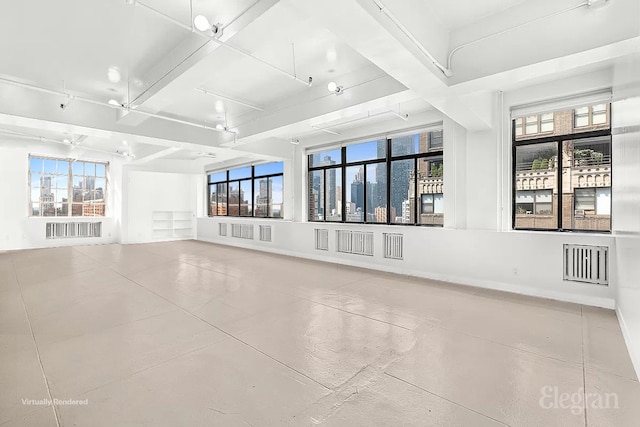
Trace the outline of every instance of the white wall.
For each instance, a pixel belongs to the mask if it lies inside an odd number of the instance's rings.
[[[616,237],[617,251],[616,266],[618,273],[618,283],[616,299],[618,316],[636,371],[640,377],[640,179],[640,96],[623,97],[619,101],[613,103],[614,118],[613,155],[619,162],[612,175],[613,213],[613,226]]]
[[[124,175],[123,196],[122,243],[140,243],[154,241],[153,232],[153,211],[189,211],[194,213],[194,237],[195,235],[195,216],[203,213],[203,196],[201,192],[205,191],[203,181],[203,174],[190,174],[140,171],[125,169]]]
[[[198,218],[198,240],[261,250],[295,256],[445,281],[508,291],[610,308],[614,307],[614,291],[609,287],[562,281],[562,243],[613,245],[613,237],[578,234],[564,235],[555,233],[503,232],[480,230],[460,230],[428,227],[361,225],[322,223],[300,223],[278,220],[257,220],[242,218]],[[374,232],[375,246],[373,257],[339,253],[335,251],[336,230],[361,230]],[[264,242],[231,237],[231,226],[227,225],[227,237],[218,236],[218,223],[235,224],[244,223],[255,224],[254,235],[258,236],[258,225],[272,225],[273,242]],[[404,261],[383,258],[383,232],[404,234]],[[316,228],[329,229],[329,251],[314,250],[314,232]]]
[[[80,146],[71,151],[69,147],[52,143],[42,143],[22,138],[0,137],[0,206],[0,216],[2,223],[0,230],[0,250],[11,250],[86,244],[113,243],[119,241],[120,219],[120,194],[122,170],[122,161],[117,157],[89,151],[83,152]],[[68,221],[70,218],[45,218],[29,217],[29,154],[62,157],[74,157],[78,154],[80,159],[100,161],[109,161],[109,169],[107,195],[107,216],[98,219],[102,222],[102,238],[57,239],[47,240],[45,233],[47,222]],[[76,220],[87,221],[87,218],[76,218]]]

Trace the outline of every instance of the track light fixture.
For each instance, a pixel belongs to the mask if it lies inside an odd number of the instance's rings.
[[[337,95],[338,95],[342,94],[344,90],[343,86],[340,86],[335,83],[335,82],[332,81],[328,83],[327,88],[329,91],[334,93]]]
[[[296,138],[291,138],[289,142],[293,145],[298,145],[300,144],[300,140]]]
[[[203,15],[197,15],[194,19],[194,25],[197,30],[204,32],[211,31],[214,37],[219,38],[222,34],[222,28],[221,24],[211,24],[207,17]]]

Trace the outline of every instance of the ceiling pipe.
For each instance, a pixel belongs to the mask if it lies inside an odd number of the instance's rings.
[[[128,107],[124,105],[115,105],[108,102],[99,101],[80,96],[72,96],[75,100],[109,108],[124,111],[136,113],[159,119],[173,122],[208,130],[231,133],[236,136],[237,132],[229,129],[220,129],[202,124],[149,112],[142,110]],[[70,95],[64,92],[59,91],[8,79],[0,77],[0,82],[7,84],[24,88],[44,93],[66,97],[68,99]],[[60,103],[60,107],[63,111],[66,107],[64,103]]]
[[[451,50],[448,56],[446,67],[452,75],[451,66],[453,55],[461,49],[488,39],[490,39],[523,27],[540,21],[549,18],[566,13],[585,6],[590,7],[590,8],[600,6],[609,3],[610,0],[588,0],[577,5],[546,15],[537,18],[515,26],[480,38],[460,45]]]
[[[446,67],[439,63],[427,50],[411,33],[380,0],[372,0],[373,2],[380,11],[382,13],[411,41],[429,60],[437,68],[447,77],[451,77],[452,73],[448,66]]]
[[[78,145],[54,139],[30,134],[22,132],[14,131],[0,128],[0,132],[5,134],[10,135],[21,138],[33,140],[41,142],[50,142],[59,144],[74,148]],[[91,147],[84,145],[80,148],[87,150],[98,152],[105,154],[111,155],[115,155],[123,157],[131,158],[131,155],[125,155],[116,151],[112,152]]]

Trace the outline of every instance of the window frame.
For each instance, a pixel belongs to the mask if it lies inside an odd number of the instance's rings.
[[[251,172],[248,177],[236,178],[230,179],[230,171],[234,169],[240,169],[248,166],[239,166],[222,171],[218,170],[207,171],[206,175],[207,181],[207,217],[253,218],[279,220],[284,218],[284,193],[280,216],[278,217],[271,216],[272,210],[272,202],[273,198],[269,196],[271,187],[271,180],[275,177],[282,177],[284,187],[284,162],[279,162],[273,162],[261,163],[257,165],[250,164]],[[229,203],[230,189],[230,184],[238,184],[239,194],[241,189],[241,182],[250,181],[251,193],[251,215],[241,215],[241,200],[238,200],[238,215],[230,215]],[[220,184],[226,184],[226,215],[212,214],[211,209],[211,190],[215,185],[217,194],[217,186]],[[267,180],[267,211],[265,216],[261,216],[256,215],[255,187],[257,182],[263,179]],[[279,172],[267,174],[260,174],[256,175],[255,167],[272,163],[282,163],[283,167],[283,172]],[[215,175],[223,172],[226,179],[209,182],[210,176]]]
[[[27,209],[29,218],[106,218],[108,211],[109,161],[86,160],[45,155],[29,154],[27,159],[28,165],[28,194]],[[51,216],[47,215],[42,215],[42,203],[38,202],[39,208],[39,215],[33,215],[33,202],[31,197],[32,185],[32,175],[37,173],[43,176],[47,175],[44,170],[36,172],[31,170],[31,159],[50,160],[56,161],[56,173],[50,176],[61,177],[66,176],[67,180],[67,200],[66,204],[68,205],[67,215],[55,215]],[[84,195],[82,202],[74,202],[73,197],[73,177],[81,176],[82,178],[91,177],[95,179],[104,178],[103,199],[104,211],[104,215],[84,215],[84,205],[97,205],[94,203],[89,203],[84,200]],[[86,175],[83,170],[83,175],[74,175],[73,170],[73,165],[78,162],[94,164],[94,170],[97,165],[104,166],[104,177],[96,175]],[[57,163],[59,161],[68,163],[68,170],[67,174],[60,174],[57,170]],[[82,206],[83,215],[73,215],[73,205],[78,205]],[[54,201],[54,206],[59,202]]]
[[[388,225],[411,226],[444,227],[444,224],[436,224],[420,223],[418,219],[421,205],[418,188],[418,174],[414,173],[413,179],[414,197],[413,217],[414,222],[410,223],[396,222],[391,222],[391,171],[392,162],[402,160],[413,160],[413,170],[418,171],[418,160],[429,158],[441,158],[444,166],[444,128],[440,125],[431,127],[413,130],[402,134],[395,134],[384,137],[372,137],[355,140],[340,146],[340,162],[330,165],[324,165],[310,166],[310,158],[314,153],[306,153],[307,161],[307,201],[310,201],[309,192],[313,189],[310,180],[311,172],[322,171],[326,189],[326,170],[337,168],[342,175],[341,201],[341,220],[326,220],[327,215],[323,213],[323,219],[311,219],[311,208],[308,204],[306,217],[308,222],[319,223],[326,223],[368,225]],[[384,165],[386,172],[386,222],[367,221],[367,165]],[[362,167],[364,171],[364,187],[363,191],[364,203],[364,210],[363,221],[347,221],[346,212],[346,172],[348,167]],[[392,142],[394,138],[432,132],[441,132],[442,147],[431,148],[431,140],[425,152],[420,153],[392,156]],[[373,141],[384,141],[386,145],[386,155],[382,158],[350,162],[346,161],[347,147],[362,143],[372,142]],[[319,152],[331,151],[333,148],[326,148]],[[435,194],[442,194],[444,200],[444,192]]]
[[[560,232],[594,233],[605,234],[611,234],[612,227],[608,230],[591,230],[568,228],[563,228],[562,222],[563,218],[563,205],[562,201],[563,189],[563,162],[564,158],[563,141],[577,141],[585,139],[601,137],[607,137],[611,138],[612,134],[611,129],[611,104],[607,103],[607,117],[609,121],[609,127],[605,129],[600,129],[582,132],[543,136],[528,139],[524,138],[517,141],[516,130],[516,119],[511,120],[512,155],[511,156],[511,217],[512,221],[511,225],[511,229],[515,231]],[[517,175],[515,167],[516,163],[516,153],[517,147],[544,143],[555,143],[557,152],[557,169],[558,167],[557,179],[558,197],[556,217],[558,227],[549,229],[526,227],[516,227],[516,209]],[[572,111],[573,124],[572,129],[575,129],[575,107]],[[613,182],[613,167],[612,165],[610,175]],[[591,109],[592,105],[589,105],[589,111],[591,116]],[[540,116],[545,113],[539,113],[538,116]],[[572,207],[574,210],[575,200]],[[614,217],[611,213],[610,218]]]

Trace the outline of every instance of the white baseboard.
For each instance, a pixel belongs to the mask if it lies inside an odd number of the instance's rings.
[[[640,380],[640,337],[638,337],[638,342],[634,342],[632,339],[632,335],[629,330],[626,323],[622,312],[619,306],[616,305],[616,313],[623,336],[629,354],[631,359],[632,364],[636,373],[636,377]]]

